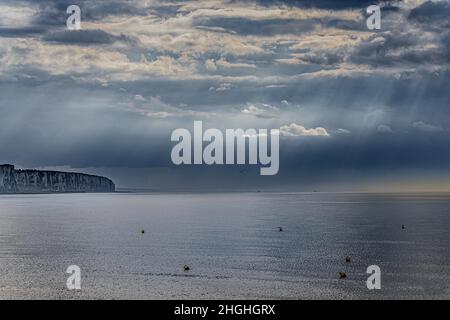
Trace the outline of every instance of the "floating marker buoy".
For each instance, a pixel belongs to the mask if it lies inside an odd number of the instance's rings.
[[[190,267],[187,265],[184,266],[184,271],[186,272],[190,270]]]
[[[349,263],[351,262],[351,257],[349,256],[348,255],[345,259],[346,262]]]
[[[145,234],[145,230],[141,230],[141,234]]]
[[[339,275],[340,279],[346,279],[347,278],[347,274],[344,272],[339,272]]]

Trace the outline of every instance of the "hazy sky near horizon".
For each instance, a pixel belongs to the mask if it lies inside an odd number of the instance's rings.
[[[26,167],[67,168],[107,174],[120,186],[161,188],[188,187],[205,188],[242,186],[249,189],[255,186],[301,188],[308,189],[335,184],[334,189],[350,189],[362,181],[377,184],[401,175],[413,184],[415,176],[428,180],[450,178],[450,1],[407,0],[403,1],[333,1],[329,0],[303,1],[236,0],[232,1],[172,1],[140,0],[119,1],[69,0],[0,0],[0,162]],[[242,173],[242,168],[175,167],[170,163],[171,132],[180,126],[192,130],[194,120],[202,120],[205,127],[224,128],[282,128],[280,174],[276,177],[260,177],[256,167]],[[367,30],[365,9],[376,2],[382,6],[382,30]],[[66,30],[66,8],[72,4],[80,5],[82,12],[82,31]]]

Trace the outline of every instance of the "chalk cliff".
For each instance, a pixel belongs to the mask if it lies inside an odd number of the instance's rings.
[[[109,179],[103,177],[79,173],[75,173],[51,171],[25,170],[16,170],[13,165],[0,165],[0,193],[62,193],[66,192],[70,193],[83,192],[115,192],[115,184]]]

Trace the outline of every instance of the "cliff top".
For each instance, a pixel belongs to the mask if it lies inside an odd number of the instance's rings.
[[[16,170],[14,165],[5,164],[0,166],[0,194],[51,193],[108,192],[115,192],[115,185],[113,181],[105,177],[75,172],[69,172],[45,170]]]
[[[0,167],[8,167],[13,169],[17,172],[26,172],[30,173],[35,172],[44,172],[52,174],[76,174],[90,177],[106,179],[112,183],[114,182],[110,179],[106,177],[102,176],[89,174],[78,172],[59,171],[53,170],[46,170],[26,169],[15,169],[15,165],[9,164],[1,164]]]

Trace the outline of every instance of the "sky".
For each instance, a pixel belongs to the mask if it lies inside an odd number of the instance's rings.
[[[181,190],[404,191],[450,191],[450,1],[405,0],[401,1],[329,0],[301,1],[240,0],[181,1],[131,0],[127,1],[61,0],[0,0],[0,163],[12,163],[21,168],[49,168],[106,175],[114,180],[118,187],[158,190]],[[192,129],[194,120],[202,120],[205,128],[281,128],[280,145],[280,170],[278,176],[260,177],[259,167],[223,166],[174,166],[170,159],[172,131],[177,128]],[[81,6],[82,26],[80,31],[66,30],[67,7],[74,4]],[[366,8],[373,4],[382,6],[381,30],[368,30]]]

